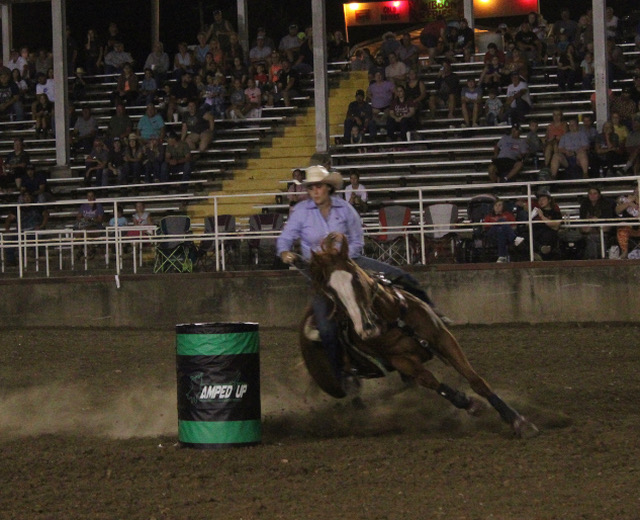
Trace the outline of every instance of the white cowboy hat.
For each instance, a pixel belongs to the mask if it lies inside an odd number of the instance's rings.
[[[296,181],[296,184],[300,184],[304,185],[316,183],[324,183],[333,187],[337,190],[341,189],[343,184],[343,180],[340,174],[336,172],[330,172],[324,167],[320,165],[316,165],[305,168],[305,179],[301,184]]]

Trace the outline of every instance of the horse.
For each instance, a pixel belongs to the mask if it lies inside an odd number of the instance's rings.
[[[323,294],[333,302],[334,309],[332,318],[344,323],[341,340],[344,373],[364,377],[380,377],[393,370],[397,370],[404,379],[412,380],[424,388],[435,391],[456,407],[474,416],[480,415],[486,407],[484,401],[453,388],[440,381],[424,364],[435,357],[452,367],[465,378],[474,392],[488,401],[519,438],[531,438],[539,433],[537,427],[501,399],[471,365],[458,342],[442,320],[430,306],[408,292],[366,272],[348,257],[348,240],[341,233],[331,233],[324,239],[319,252],[312,252],[309,271],[313,290]],[[307,370],[323,391],[336,398],[341,398],[347,395],[342,382],[337,378],[313,324],[313,313],[310,306],[305,313],[300,330],[300,345]]]

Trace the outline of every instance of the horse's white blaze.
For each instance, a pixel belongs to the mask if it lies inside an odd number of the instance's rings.
[[[356,296],[351,283],[353,277],[349,272],[337,270],[331,273],[328,284],[336,293],[346,309],[353,323],[356,333],[362,337],[364,332],[363,327],[363,321],[360,309],[357,303]]]

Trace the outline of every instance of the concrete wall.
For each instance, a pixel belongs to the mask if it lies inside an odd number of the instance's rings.
[[[119,289],[113,276],[1,281],[0,325],[4,327],[35,327],[40,326],[166,328],[171,329],[178,323],[254,321],[265,327],[295,327],[307,300],[308,290],[304,279],[295,271],[246,272],[121,276]],[[413,270],[416,277],[431,287],[430,292],[440,308],[458,324],[481,324],[527,322],[633,322],[638,320],[640,305],[639,283],[640,263],[603,261],[596,263],[583,262],[555,264],[547,263],[534,267],[528,264],[438,266]]]

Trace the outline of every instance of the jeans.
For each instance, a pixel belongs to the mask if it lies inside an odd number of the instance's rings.
[[[174,165],[170,165],[166,162],[164,162],[161,167],[160,176],[162,182],[167,182],[169,179],[169,174],[175,174],[182,173],[182,181],[189,181],[191,172],[191,163],[187,162],[180,164]]]
[[[498,257],[504,257],[508,256],[508,247],[516,239],[516,233],[509,224],[491,226],[486,234],[489,239],[494,241],[497,243]]]

